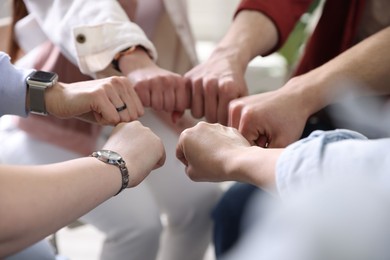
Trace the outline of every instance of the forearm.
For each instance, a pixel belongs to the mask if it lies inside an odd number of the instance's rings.
[[[121,182],[120,172],[117,167],[106,165],[94,158],[83,158],[62,163],[44,166],[25,167],[21,166],[0,166],[0,212],[1,216],[0,227],[0,256],[11,253],[45,237],[78,218],[118,192]]]
[[[390,53],[387,51],[390,38],[390,26],[351,48],[320,67],[310,72],[292,79],[280,91],[284,93],[295,93],[302,99],[302,103],[313,113],[332,103],[336,102],[342,95],[348,91],[358,95],[381,95],[390,93]],[[355,89],[362,86],[363,85],[365,89]]]
[[[227,163],[232,167],[232,174],[239,177],[237,181],[248,183],[255,185],[272,193],[276,193],[275,175],[276,163],[280,155],[285,149],[265,149],[255,146],[248,148],[244,148],[243,151],[235,155],[236,157],[231,160],[231,164]]]
[[[278,39],[276,27],[268,17],[257,11],[241,11],[236,17],[233,22],[224,38],[220,42],[217,47],[212,56],[219,56],[221,55],[229,57],[236,60],[244,71],[249,63],[256,56],[264,54],[273,49],[276,44]]]

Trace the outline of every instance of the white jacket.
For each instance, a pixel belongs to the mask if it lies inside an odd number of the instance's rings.
[[[115,54],[129,46],[140,45],[146,48],[153,59],[157,61],[157,52],[154,44],[146,36],[138,25],[130,21],[126,14],[117,0],[55,0],[25,0],[26,6],[31,14],[16,24],[16,34],[22,49],[28,52],[41,43],[48,39],[61,48],[61,52],[73,63],[78,65],[82,73],[95,77],[96,73],[105,69],[111,62]],[[181,0],[165,0],[164,5],[171,24],[183,50],[192,65],[196,64],[196,57],[194,44],[186,13],[186,4]],[[171,40],[172,36],[160,30],[156,30],[161,36],[156,42],[164,42],[164,38]],[[170,52],[171,56],[178,52]]]

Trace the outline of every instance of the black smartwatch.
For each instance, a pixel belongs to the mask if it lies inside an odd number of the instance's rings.
[[[105,163],[113,165],[118,167],[120,171],[122,178],[122,183],[121,187],[117,193],[116,192],[115,196],[120,193],[123,189],[127,188],[129,181],[129,176],[125,161],[123,159],[119,154],[113,151],[107,150],[98,150],[100,151],[92,152],[91,156],[96,158]]]
[[[46,110],[44,95],[46,89],[52,87],[57,83],[58,79],[58,75],[52,72],[38,71],[34,71],[27,77],[26,82],[28,88],[29,96],[29,100],[30,112],[35,114],[44,115],[48,114]]]

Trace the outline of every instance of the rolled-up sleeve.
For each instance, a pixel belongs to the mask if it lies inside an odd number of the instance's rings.
[[[235,15],[244,10],[248,10],[257,11],[262,13],[268,17],[275,25],[278,31],[278,42],[275,48],[268,53],[269,54],[275,51],[281,47],[287,39],[289,35],[304,12],[306,12],[313,1],[311,0],[273,0],[271,1],[267,0],[242,0],[238,7]]]
[[[111,62],[116,53],[128,47],[135,45],[143,46],[148,51],[150,56],[155,60],[157,59],[157,53],[155,47],[138,25],[130,21],[126,14],[120,5],[117,0],[101,0],[97,1],[91,0],[78,1],[60,0],[24,0],[30,12],[34,16],[49,39],[55,44],[60,47],[63,54],[74,63],[78,65],[81,71],[85,74],[93,76],[98,72],[105,69]]]
[[[13,66],[10,62],[10,57],[6,54],[0,51],[0,116],[8,114],[23,116],[27,116],[26,105],[26,78],[34,70],[19,69]]]

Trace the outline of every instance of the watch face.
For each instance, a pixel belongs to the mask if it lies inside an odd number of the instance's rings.
[[[30,75],[30,80],[38,81],[43,82],[51,82],[58,76],[54,73],[42,71],[36,71]]]
[[[98,150],[98,155],[106,158],[110,160],[116,161],[121,159],[121,156],[117,153],[112,151],[106,150],[100,150],[99,152]]]

